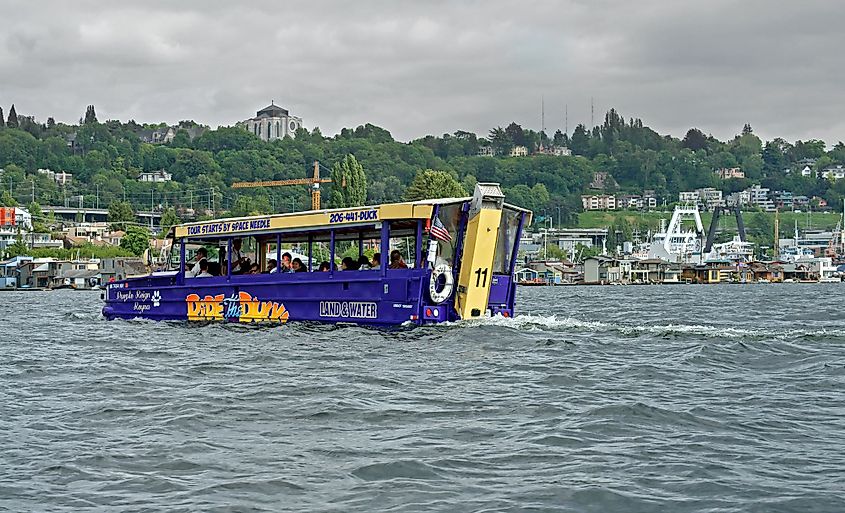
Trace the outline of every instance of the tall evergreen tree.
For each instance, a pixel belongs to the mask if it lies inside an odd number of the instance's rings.
[[[48,117],[46,124],[46,128],[50,129],[54,128],[56,124],[54,118],[52,117]]]
[[[332,189],[329,198],[329,202],[332,207],[339,208],[346,207],[361,206],[365,204],[367,196],[367,179],[362,166],[352,154],[347,154],[342,161],[338,162],[333,166],[331,175],[333,183]]]
[[[85,118],[84,116],[83,124],[97,123],[97,119],[95,111],[94,105],[89,105],[86,109]]]
[[[5,120],[3,116],[3,111],[1,106],[0,108],[0,128],[4,127],[5,125]]]
[[[7,123],[8,128],[19,128],[18,117],[13,103],[9,112]]]
[[[576,125],[576,127],[571,140],[571,149],[574,154],[579,155],[586,155],[589,147],[589,142],[590,136],[583,124]]]

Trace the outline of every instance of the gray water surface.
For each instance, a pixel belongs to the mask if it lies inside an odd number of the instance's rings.
[[[291,324],[273,328],[102,320],[98,293],[65,291],[0,294],[5,306],[0,325],[0,511],[581,511],[586,512],[687,511],[845,511],[845,317],[842,312],[845,284],[788,285],[528,288],[518,292],[519,317],[437,327],[383,331],[347,326]]]

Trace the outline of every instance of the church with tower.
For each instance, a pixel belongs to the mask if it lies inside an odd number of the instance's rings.
[[[272,100],[270,105],[258,111],[255,117],[238,123],[239,126],[251,132],[264,141],[270,141],[283,138],[286,136],[295,137],[295,133],[297,129],[302,128],[302,119],[298,117],[290,115],[288,110],[275,105]]]

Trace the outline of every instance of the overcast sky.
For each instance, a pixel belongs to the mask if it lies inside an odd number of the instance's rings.
[[[191,119],[214,127],[244,120],[273,100],[327,135],[368,122],[385,127],[400,141],[463,129],[485,135],[490,128],[515,121],[527,128],[540,129],[540,100],[545,97],[545,124],[549,133],[564,126],[567,105],[570,134],[577,123],[590,124],[590,102],[594,98],[596,124],[611,106],[627,118],[638,117],[657,131],[681,137],[693,125],[724,140],[736,134],[747,121],[762,138],[845,140],[845,33],[841,3],[824,0],[783,1],[581,0],[533,2],[477,1],[308,1],[154,1],[136,2],[0,0],[0,104],[6,114],[12,102],[19,113],[74,123],[92,102],[100,118],[152,122]]]

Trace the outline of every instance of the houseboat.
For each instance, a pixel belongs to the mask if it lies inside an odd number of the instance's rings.
[[[108,319],[146,318],[157,320],[220,321],[248,323],[284,323],[290,321],[346,322],[371,325],[429,324],[498,315],[514,315],[515,269],[522,229],[531,222],[531,212],[505,203],[499,184],[478,183],[472,197],[442,199],[196,222],[175,226],[168,235],[167,268],[145,276],[116,281],[105,287],[103,315]]]

